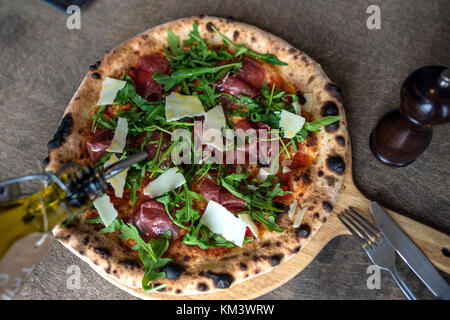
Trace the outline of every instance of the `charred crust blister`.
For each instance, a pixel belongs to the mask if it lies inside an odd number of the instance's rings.
[[[202,292],[207,291],[209,289],[207,284],[205,283],[200,283],[197,285],[197,289]]]
[[[240,263],[239,266],[240,270],[244,270],[243,271],[247,270],[247,265],[244,263]]]
[[[109,249],[101,247],[97,247],[99,248],[95,248],[94,251],[103,258],[105,258],[105,259],[111,256],[111,253]]]
[[[325,126],[325,131],[329,133],[331,133],[337,131],[339,128],[339,121],[337,121],[333,123]]]
[[[226,273],[216,273],[209,271],[205,276],[212,279],[215,287],[221,289],[229,288],[233,282],[235,280],[234,279],[230,274]]]
[[[67,113],[63,118],[58,128],[51,141],[49,141],[47,147],[48,147],[48,151],[50,151],[60,146],[65,142],[65,138],[71,133],[73,125],[73,118],[71,114],[72,113]]]
[[[344,161],[341,156],[337,155],[333,156],[328,157],[326,163],[327,163],[327,167],[334,172],[339,175],[342,175],[345,171],[346,166]]]
[[[212,27],[214,26],[212,22],[208,22],[206,25],[206,29],[210,32],[213,32],[214,31]]]
[[[283,259],[283,255],[281,254],[276,254],[278,255],[273,255],[268,259],[270,264],[274,267],[278,265],[278,263],[279,265],[282,259]]]
[[[168,264],[161,268],[161,271],[165,272],[166,276],[167,279],[171,280],[175,280],[179,279],[181,275],[185,270],[183,267],[174,263],[168,263]]]
[[[125,259],[127,260],[123,260],[119,261],[119,264],[121,264],[127,268],[132,269],[136,268],[140,268],[140,264],[137,261],[129,259]]]
[[[322,204],[323,209],[329,212],[331,212],[333,210],[333,206],[331,205],[332,204],[326,201],[323,201]]]
[[[342,136],[337,136],[336,139],[336,141],[339,145],[344,146],[345,146],[345,138]]]
[[[336,104],[332,101],[326,101],[322,106],[321,110],[321,114],[323,117],[328,116],[338,116],[339,114],[339,110]]]
[[[308,224],[301,224],[296,230],[296,236],[299,238],[308,238],[309,234],[310,236],[311,230]]]
[[[332,101],[326,101],[323,105],[321,109],[321,114],[323,117],[330,116],[338,116],[339,114],[339,109],[337,105]],[[339,121],[333,122],[335,123],[330,124],[325,127],[325,130],[329,133],[336,131],[339,127]]]
[[[97,61],[97,62],[89,67],[90,71],[92,71],[97,70],[101,63],[101,61]]]
[[[96,72],[95,72],[91,74],[92,78],[97,79],[101,79],[101,77],[100,73]]]
[[[236,41],[239,37],[239,31],[235,30],[233,34],[233,40]]]

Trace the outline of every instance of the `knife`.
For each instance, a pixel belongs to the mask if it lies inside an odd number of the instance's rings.
[[[420,279],[430,290],[435,296],[441,299],[450,300],[450,287],[423,253],[408,237],[386,213],[377,202],[372,202],[370,207],[372,216],[378,227],[398,253],[402,258]]]

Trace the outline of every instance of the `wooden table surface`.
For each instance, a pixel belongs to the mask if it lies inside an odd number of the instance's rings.
[[[210,1],[201,0],[129,1],[114,0],[92,1],[81,8],[81,30],[68,30],[66,24],[67,14],[42,1],[0,0],[0,179],[37,171],[37,161],[45,158],[47,153],[46,143],[52,138],[66,106],[91,64],[100,59],[108,51],[132,36],[150,27],[182,17],[201,14],[229,17],[255,25],[284,39],[305,52],[320,63],[325,71],[342,89],[353,149],[354,176],[357,185],[366,196],[444,232],[450,233],[450,156],[450,125],[435,128],[433,140],[427,151],[411,165],[405,168],[395,169],[384,166],[374,159],[368,146],[369,135],[379,117],[387,111],[399,105],[399,90],[404,78],[415,69],[427,65],[450,65],[450,4],[449,0],[423,1],[341,1],[337,0],[291,1],[230,0]],[[386,273],[382,273],[381,289],[367,289],[367,267],[371,264],[355,240],[346,236],[333,240],[303,272],[281,287],[265,295],[260,299],[404,299],[402,293]],[[55,241],[45,258],[37,267],[17,297],[21,299],[132,299],[133,297],[109,284],[77,258]],[[381,29],[369,30],[366,26],[367,8],[371,3],[381,6]],[[406,281],[420,298],[431,298],[431,295],[409,270],[401,266]],[[80,266],[82,283],[80,289],[67,289],[67,268],[71,265]]]

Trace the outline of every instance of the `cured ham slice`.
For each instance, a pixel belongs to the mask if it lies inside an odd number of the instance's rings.
[[[97,127],[91,137],[87,142],[87,150],[91,159],[95,164],[106,152],[106,150],[110,145],[113,138],[114,134],[111,130],[107,129],[102,129]]]
[[[173,239],[177,238],[180,232],[180,228],[176,225],[175,225],[167,214],[163,204],[154,200],[149,200],[136,207],[132,215],[130,221],[147,241],[152,238],[156,238],[167,231],[171,229]]]
[[[151,54],[140,57],[138,61],[134,70],[127,70],[128,75],[132,78],[134,83],[136,87],[136,92],[144,98],[150,100],[161,100],[162,90],[162,86],[152,78],[155,71],[160,74],[169,74],[171,71],[171,66],[169,62],[162,54],[156,53]]]
[[[213,201],[217,202],[223,206],[227,208],[240,208],[246,205],[246,201],[231,194],[228,190],[219,186],[214,180],[207,176],[202,182],[200,186],[200,194],[204,197],[206,201]]]

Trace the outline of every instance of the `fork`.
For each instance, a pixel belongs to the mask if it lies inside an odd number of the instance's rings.
[[[359,241],[372,262],[380,268],[389,272],[405,295],[410,300],[418,300],[402,280],[395,266],[396,254],[394,249],[383,234],[371,223],[350,206],[349,209],[346,209],[338,215],[339,219]]]

